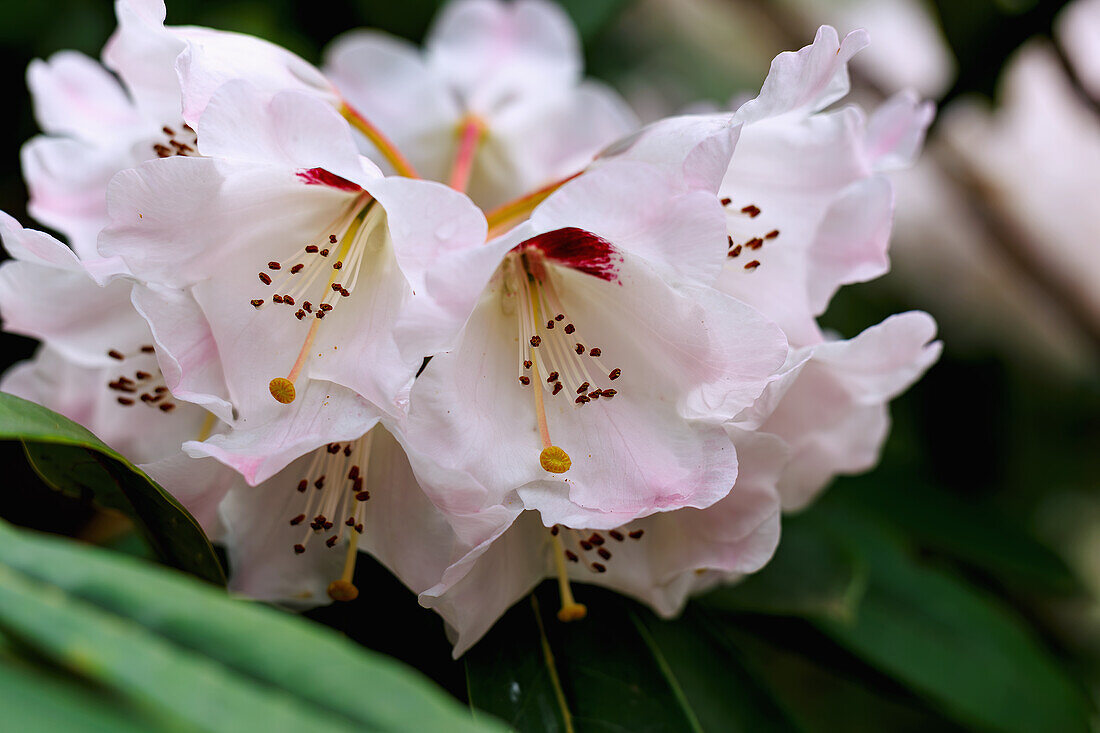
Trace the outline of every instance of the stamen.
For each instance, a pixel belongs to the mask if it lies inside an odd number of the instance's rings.
[[[358,596],[359,592],[357,588],[352,582],[358,551],[358,543],[356,537],[349,533],[347,551],[341,578],[330,583],[327,589],[328,595],[335,601],[349,602],[355,600]]]
[[[540,204],[564,184],[582,174],[583,170],[551,183],[546,186],[500,206],[485,215],[490,229],[488,235],[490,239],[502,233],[524,219]]]

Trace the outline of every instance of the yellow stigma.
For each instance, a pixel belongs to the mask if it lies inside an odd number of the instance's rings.
[[[587,612],[586,605],[574,602],[573,603],[565,604],[560,608],[557,614],[559,621],[564,622],[568,622],[585,619]]]
[[[271,380],[269,384],[269,390],[273,398],[277,401],[283,404],[290,404],[295,400],[296,392],[293,382],[283,377],[278,377]]]
[[[330,583],[327,589],[328,595],[335,601],[349,602],[355,600],[358,596],[359,592],[356,586],[350,582],[342,579],[338,579]]]
[[[568,454],[562,448],[552,445],[543,449],[540,454],[540,463],[543,469],[551,473],[560,474],[568,471],[571,466],[571,460]]]

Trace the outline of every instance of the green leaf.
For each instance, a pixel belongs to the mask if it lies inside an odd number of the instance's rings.
[[[898,538],[860,513],[833,501],[824,501],[811,514],[836,532],[843,532],[866,560],[870,573],[867,591],[854,618],[848,621],[829,619],[815,621],[821,630],[860,657],[939,704],[960,722],[1006,733],[1087,730],[1091,710],[1080,689],[1021,621],[994,599],[949,574],[916,562]]]
[[[556,586],[548,581],[539,588],[534,599],[521,601],[466,655],[468,689],[471,705],[501,717],[519,731],[789,731],[793,729],[778,708],[733,659],[701,632],[690,617],[672,622],[660,621],[640,606],[610,592],[587,586],[576,586],[578,597],[590,610],[585,620],[564,624],[556,620]]]
[[[226,598],[223,593],[191,578],[103,550],[15,530],[0,523],[0,631],[20,645],[119,696],[163,716],[203,730],[406,730],[490,731],[502,729],[487,719],[475,723],[460,706],[409,668],[383,656],[364,651],[333,632],[269,608]]]
[[[774,557],[764,569],[735,585],[721,586],[700,599],[703,604],[719,610],[759,613],[770,615],[846,619],[853,615],[866,586],[867,570],[864,561],[832,531],[807,521],[803,517],[795,516],[785,519],[782,540]]]
[[[167,564],[219,585],[225,585],[224,573],[209,541],[193,517],[170,495],[143,472],[80,425],[39,405],[8,394],[0,393],[0,440],[22,440],[33,466],[46,483],[57,489],[73,495],[91,494],[101,505],[122,511],[130,518],[158,557]]]
[[[782,633],[790,629],[782,628],[769,634],[747,630],[744,616],[704,611],[706,623],[718,642],[724,644],[769,691],[805,733],[882,733],[922,733],[929,731],[948,733],[958,728],[890,681],[852,672],[832,647],[814,654],[809,651],[821,646]]]
[[[901,479],[897,484],[879,475],[872,480],[849,482],[847,486],[852,499],[902,529],[920,545],[953,556],[1010,584],[1014,588],[1026,588],[1042,593],[1070,594],[1083,592],[1081,583],[1065,561],[1031,535],[1003,518],[995,505],[965,501],[953,494],[918,480]]]

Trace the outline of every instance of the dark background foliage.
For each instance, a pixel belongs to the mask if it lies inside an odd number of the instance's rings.
[[[774,577],[821,593],[807,601],[813,613],[775,613],[766,583],[749,588],[748,597],[693,605],[681,625],[659,625],[644,611],[588,587],[577,592],[593,611],[583,630],[564,629],[552,620],[553,595],[540,594],[547,634],[557,653],[569,701],[597,716],[585,694],[590,656],[602,654],[626,671],[640,669],[631,694],[645,693],[648,658],[633,659],[630,652],[679,635],[671,649],[725,649],[721,673],[745,700],[739,723],[753,731],[753,715],[782,730],[778,720],[790,720],[792,729],[945,729],[956,724],[986,728],[990,723],[959,712],[958,702],[912,671],[924,664],[935,666],[918,624],[909,630],[917,644],[897,647],[903,671],[871,653],[819,612],[863,582],[895,617],[905,608],[904,595],[928,583],[929,592],[947,592],[919,572],[941,573],[1026,623],[1039,646],[1062,665],[1081,692],[1094,695],[1100,639],[1090,589],[1100,584],[1100,564],[1090,565],[1081,545],[1100,527],[1100,381],[1096,376],[1096,343],[1088,341],[1087,370],[1057,370],[993,343],[971,344],[962,325],[966,314],[939,312],[913,288],[898,288],[892,276],[842,291],[826,317],[827,324],[848,337],[894,312],[916,308],[930,310],[940,323],[946,347],[941,363],[893,406],[894,426],[881,466],[867,476],[838,480],[821,502],[788,523],[789,555]],[[408,661],[458,696],[508,716],[508,702],[494,703],[494,676],[502,666],[516,673],[541,652],[514,639],[538,640],[529,601],[522,601],[465,661],[452,662],[440,622],[378,566],[362,562],[356,584],[367,590],[358,602],[314,610],[309,617],[344,631],[357,642]],[[23,74],[29,60],[69,47],[96,56],[115,23],[107,0],[54,0],[46,3],[0,3],[0,77],[9,129],[0,146],[0,207],[30,225],[18,160],[19,146],[36,131]],[[169,23],[207,25],[262,35],[316,61],[325,43],[344,30],[368,24],[419,41],[439,3],[434,0],[338,0],[322,3],[299,0],[169,0]],[[1064,3],[1054,0],[938,0],[933,6],[960,71],[941,103],[969,93],[993,98],[1005,59],[1029,37],[1050,34],[1052,20]],[[0,444],[7,479],[0,496],[0,516],[16,524],[94,541],[106,534],[90,502],[51,492],[28,470],[18,443]],[[589,72],[615,84],[654,49],[635,43],[628,29],[645,7],[630,0],[562,0],[584,34]],[[767,57],[745,63],[739,77],[683,67],[673,51],[664,71],[680,80],[687,94],[720,102],[757,86],[767,68]],[[883,552],[876,531],[899,540],[917,565],[884,569],[886,581],[876,575]],[[830,545],[815,544],[820,533],[846,535],[858,560],[827,562]],[[658,729],[678,702],[618,712]],[[2,367],[31,355],[33,341],[5,334]],[[694,709],[695,725],[707,729],[714,710]],[[918,573],[902,588],[887,585],[906,572]],[[601,638],[623,641],[593,652]],[[810,41],[811,29],[789,47]],[[790,29],[764,28],[779,37]],[[537,690],[540,669],[530,671]],[[871,570],[859,570],[869,556]]]

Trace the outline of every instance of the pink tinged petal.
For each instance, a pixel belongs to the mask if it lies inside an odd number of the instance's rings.
[[[84,426],[132,462],[141,464],[154,462],[179,453],[182,442],[198,435],[207,415],[201,408],[179,402],[169,413],[136,400],[134,405],[122,406],[117,399],[119,392],[108,389],[108,383],[117,379],[122,371],[117,361],[107,366],[85,366],[72,361],[47,346],[42,346],[32,361],[20,363],[7,372],[0,384],[1,390],[38,403]]]
[[[567,15],[557,5],[539,0],[523,0],[508,4],[494,0],[466,0],[447,5],[437,17],[425,42],[425,55],[434,72],[445,77],[465,102],[468,110],[487,116],[494,108],[531,94],[538,94],[573,84],[580,75],[581,63],[578,37]]]
[[[872,168],[877,172],[906,168],[912,165],[919,154],[924,141],[925,134],[935,114],[935,105],[930,102],[921,103],[915,93],[904,91],[896,94],[878,107],[868,120],[865,138],[865,149]]]
[[[792,447],[792,459],[778,486],[785,510],[804,507],[836,475],[864,471],[875,464],[890,424],[885,404],[906,389],[939,357],[942,345],[934,341],[935,323],[926,313],[912,312],[893,316],[850,340],[825,343],[810,349],[811,357],[785,392],[774,411],[759,430],[777,434]]]
[[[408,42],[374,31],[359,30],[348,33],[335,40],[326,51],[324,71],[339,90],[340,95],[354,108],[363,112],[410,160],[421,175],[428,179],[446,180],[455,140],[454,131],[463,113],[444,79],[432,71],[421,57],[419,49]],[[381,162],[381,155],[363,140],[363,150]]]
[[[1100,99],[1100,45],[1097,41],[1100,36],[1100,3],[1095,0],[1077,0],[1067,5],[1059,14],[1055,21],[1055,31],[1058,42],[1064,46],[1069,60],[1085,88],[1094,99]]]
[[[842,285],[870,280],[883,274],[890,268],[887,252],[893,220],[893,191],[889,182],[879,175],[853,184],[839,195],[825,215],[809,253],[809,303],[815,314],[823,313],[836,290]]]
[[[498,535],[474,547],[449,568],[442,582],[420,594],[420,605],[433,609],[443,617],[454,640],[453,657],[458,658],[474,645],[513,604],[526,595],[551,571],[550,559],[546,551],[546,528],[540,524],[535,512],[523,512],[514,521],[503,521]]]
[[[597,161],[629,160],[658,166],[681,178],[685,187],[712,192],[717,190],[725,175],[739,138],[742,123],[729,113],[673,117],[657,121],[614,143],[600,153]]]
[[[100,365],[111,362],[106,353],[112,349],[132,349],[149,341],[148,329],[129,303],[130,283],[119,281],[101,287],[94,282],[69,249],[45,233],[24,229],[13,219],[0,213],[0,229],[6,249],[16,258],[0,266],[0,304],[5,330],[42,339],[70,359],[86,365]]]
[[[158,360],[166,385],[177,398],[203,406],[228,423],[233,420],[233,408],[229,400],[218,348],[205,317],[189,293],[138,284],[134,286],[132,296],[133,306],[150,327],[157,348]]]
[[[296,174],[300,180],[309,185],[319,185],[332,187],[342,191],[351,192],[358,192],[362,191],[362,187],[357,184],[347,180],[328,171],[323,168],[316,167],[306,170],[299,170]]]
[[[250,485],[260,484],[281,471],[294,460],[332,442],[356,440],[378,423],[379,411],[350,390],[335,385],[314,380],[302,389],[292,405],[278,405],[266,414],[255,417],[241,417],[229,432],[212,436],[203,442],[190,441],[183,445],[185,452],[194,457],[212,457],[239,472]]]
[[[473,198],[488,209],[515,197],[516,190],[526,191],[538,189],[548,182],[562,179],[586,168],[601,150],[638,127],[637,119],[616,92],[598,82],[586,81],[575,87],[544,94],[523,104],[510,105],[487,121],[492,133],[483,140],[468,191]]]
[[[317,237],[334,220],[351,195],[330,187],[306,185],[292,170],[249,162],[178,157],[149,162],[116,175],[108,188],[108,208],[112,222],[100,236],[100,252],[105,256],[120,256],[137,278],[171,287],[184,288],[219,272],[229,259],[242,257],[261,268],[268,260],[282,258]]]
[[[840,42],[835,29],[829,26],[822,26],[818,31],[813,44],[795,52],[784,52],[776,56],[758,96],[742,105],[736,113],[737,118],[747,123],[784,115],[805,116],[821,110],[846,95],[849,89],[848,62],[859,51],[869,44],[868,34],[862,30],[852,31]]]
[[[40,127],[48,134],[70,136],[85,142],[99,143],[117,136],[121,130],[140,124],[140,119],[132,103],[114,76],[93,60],[76,51],[63,51],[55,54],[46,61],[33,60],[27,69],[27,83],[31,93],[36,117]]]
[[[307,171],[320,168],[337,177],[361,183],[363,172],[360,157],[350,128],[331,105],[307,93],[288,91],[271,94],[244,80],[232,80],[214,93],[197,128],[200,150],[204,155],[268,165],[282,165],[292,169]]]
[[[165,11],[163,0],[117,0],[115,6],[119,25],[103,49],[104,64],[120,76],[139,107],[152,118],[165,118],[162,122],[178,119],[180,111],[180,89],[174,66],[176,58],[185,49],[185,42],[163,26]]]
[[[211,99],[222,85],[236,79],[244,79],[268,96],[284,91],[309,94],[333,105],[340,101],[336,91],[320,71],[299,57],[276,45],[248,35],[207,30],[202,28],[176,28],[172,31],[186,41],[186,47],[176,60],[176,69],[183,95],[183,118],[193,126],[197,125]]]
[[[536,232],[563,229],[584,230],[608,242],[621,253],[642,258],[672,278],[709,283],[718,276],[725,262],[726,242],[724,214],[716,196],[700,191],[681,192],[673,174],[644,163],[620,161],[608,163],[565,184],[537,208],[530,219]]]

